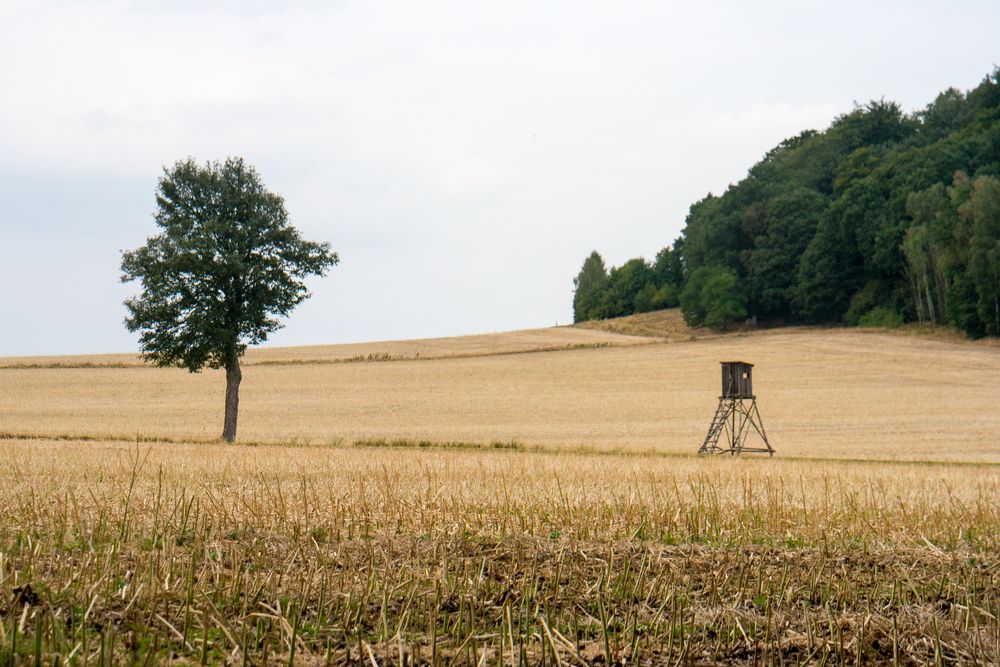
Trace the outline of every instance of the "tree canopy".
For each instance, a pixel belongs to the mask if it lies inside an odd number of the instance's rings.
[[[574,322],[579,322],[594,318],[601,294],[608,280],[607,271],[603,259],[595,249],[584,262],[580,272],[574,280],[575,291],[574,296]]]
[[[223,437],[227,440],[235,439],[240,374],[239,361],[249,345],[260,343],[282,325],[280,319],[310,295],[303,279],[311,275],[322,275],[339,260],[328,244],[305,241],[289,222],[282,197],[265,189],[257,172],[240,158],[231,158],[222,163],[212,162],[201,165],[188,158],[165,170],[157,188],[155,222],[160,231],[139,248],[122,252],[122,282],[141,281],[142,292],[125,301],[127,330],[138,333],[144,358],[160,366],[182,366],[193,373],[205,367],[227,369],[226,414]]]
[[[658,255],[647,283],[680,295],[682,309],[697,322],[707,318],[700,300],[705,268],[729,271],[736,283],[718,277],[716,284],[740,295],[719,324],[726,327],[747,316],[771,323],[818,322],[856,324],[919,321],[957,326],[971,336],[1000,334],[1000,68],[968,92],[946,89],[922,110],[908,114],[892,101],[875,100],[839,117],[824,131],[808,130],[783,141],[749,169],[747,176],[720,195],[709,195],[691,206],[680,237]],[[637,311],[647,303],[643,298],[630,303],[611,294],[615,273],[625,267],[610,267],[609,279],[599,300],[615,307],[590,311],[589,317],[608,317]]]

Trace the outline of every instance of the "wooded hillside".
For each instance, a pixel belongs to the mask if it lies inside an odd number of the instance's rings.
[[[766,322],[846,323],[852,325],[891,325],[911,320],[954,325],[973,337],[1000,334],[1000,71],[996,69],[971,91],[945,90],[921,111],[906,114],[896,102],[874,100],[837,118],[824,132],[807,130],[780,143],[751,168],[746,177],[719,196],[710,194],[692,205],[680,237],[658,253],[654,261],[634,259],[608,271],[596,250],[588,257],[575,281],[574,316],[577,321],[618,316],[680,304],[690,325],[723,328],[751,317]]]

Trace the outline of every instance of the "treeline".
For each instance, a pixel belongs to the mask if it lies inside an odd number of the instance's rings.
[[[1000,72],[998,68],[971,91],[945,90],[923,110],[907,115],[895,102],[873,101],[841,116],[824,132],[806,131],[779,144],[721,196],[710,195],[692,205],[680,237],[649,262],[637,258],[607,270],[598,252],[590,254],[575,281],[574,314],[576,321],[611,317],[679,305],[690,325],[724,328],[751,318],[770,323],[845,323],[851,325],[891,325],[912,321],[954,325],[974,337],[1000,333]]]

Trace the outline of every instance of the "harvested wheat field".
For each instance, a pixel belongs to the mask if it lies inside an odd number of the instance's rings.
[[[780,455],[798,457],[1000,462],[997,380],[1000,375],[1000,348],[884,333],[837,330],[790,329],[663,343],[661,339],[560,327],[554,330],[452,340],[450,357],[447,342],[392,343],[250,351],[241,392],[241,439],[272,443],[347,444],[364,440],[422,440],[431,443],[514,443],[529,449],[686,453],[695,452],[711,419],[719,389],[719,360],[737,358],[756,363],[755,388],[766,427]],[[160,369],[139,365],[107,365],[105,357],[75,358],[61,366],[54,359],[0,359],[0,430],[11,435],[112,439],[214,439],[220,431],[224,384],[222,371],[193,375],[179,369]]]
[[[1000,638],[997,542],[1000,537],[1000,478],[995,467],[836,463],[531,453],[514,451],[99,443],[6,440],[0,444],[0,582],[7,594],[2,643],[28,662],[37,653],[77,661],[245,662],[255,664],[661,664],[669,662],[996,662]]]
[[[464,339],[251,351],[244,369],[240,434],[243,444],[220,445],[222,375],[150,368],[124,356],[0,359],[0,664],[650,665],[724,662],[741,664],[1000,663],[1000,423],[993,386],[1000,374],[1000,349],[980,343],[855,330],[790,329],[716,336],[680,329],[675,313],[657,313],[619,333],[568,328]],[[730,357],[756,362],[755,387],[775,457],[695,457],[718,397],[718,361]]]
[[[373,361],[389,361],[471,357],[614,346],[639,345],[659,341],[659,337],[645,337],[632,334],[621,334],[596,328],[572,327],[548,328],[454,337],[311,346],[259,348],[249,350],[243,362],[243,367],[294,364],[322,364]],[[144,363],[139,356],[132,354],[105,354],[101,355],[73,355],[30,357],[0,357],[0,369],[34,368],[39,369],[142,367]],[[668,316],[672,322],[676,316]]]

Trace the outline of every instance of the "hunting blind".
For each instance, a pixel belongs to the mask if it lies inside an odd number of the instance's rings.
[[[767,453],[771,456],[774,451],[768,441],[752,388],[752,374],[753,364],[741,361],[722,361],[721,366],[722,387],[718,406],[704,441],[699,450],[699,454],[720,454],[729,453],[733,455],[749,452]]]

